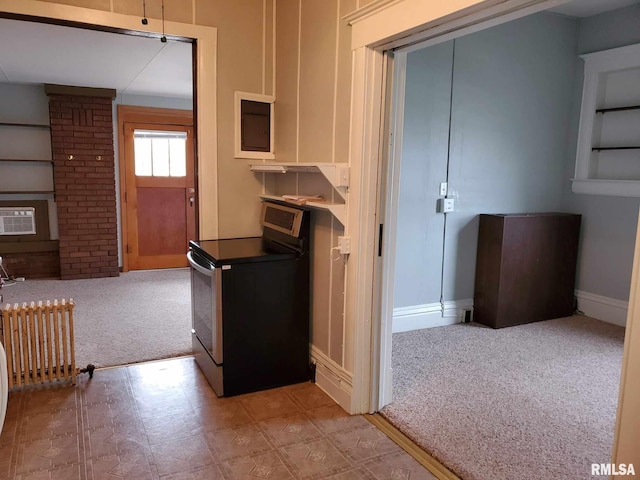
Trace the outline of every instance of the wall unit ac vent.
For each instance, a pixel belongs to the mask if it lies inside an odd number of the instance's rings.
[[[0,207],[0,235],[25,235],[36,234],[35,215],[35,208],[31,207]]]

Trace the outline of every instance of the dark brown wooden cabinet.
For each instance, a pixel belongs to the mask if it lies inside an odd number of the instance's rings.
[[[574,308],[574,290],[581,215],[566,213],[534,213],[530,214],[480,214],[474,300],[474,321],[495,328],[499,328],[572,315]]]

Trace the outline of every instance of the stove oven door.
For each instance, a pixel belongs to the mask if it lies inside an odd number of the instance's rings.
[[[194,354],[197,362],[218,396],[223,396],[222,379],[223,351],[222,338],[222,270],[191,250],[187,255],[191,268],[192,329]]]

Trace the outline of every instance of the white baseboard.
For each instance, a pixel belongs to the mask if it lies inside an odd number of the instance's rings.
[[[473,310],[473,299],[463,299],[465,300],[448,301],[444,303],[444,311],[442,304],[438,302],[436,303],[394,308],[393,315],[392,332],[395,333],[427,328],[450,325],[464,321],[462,314],[463,310]]]
[[[621,326],[626,326],[627,313],[628,309],[628,302],[610,298],[587,292],[576,290],[575,294],[577,298],[578,310],[590,317],[609,323]]]
[[[322,352],[315,346],[311,345],[311,358],[316,366],[316,376],[315,380],[316,384],[346,411],[350,412],[351,408],[352,386],[352,374],[348,372]]]

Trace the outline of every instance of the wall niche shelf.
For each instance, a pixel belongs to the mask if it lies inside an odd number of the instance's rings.
[[[617,150],[633,150],[640,149],[640,146],[627,146],[607,147],[602,146],[600,147],[594,147],[593,146],[592,151],[599,152],[597,151]]]
[[[250,170],[256,173],[283,174],[290,173],[315,173],[323,175],[344,202],[345,203],[333,203],[328,201],[322,202],[309,202],[299,206],[312,209],[328,211],[344,226],[346,226],[346,196],[349,185],[349,166],[345,164],[335,163],[278,163],[271,162],[267,163],[258,163],[250,164]],[[259,196],[264,200],[276,201],[291,205],[297,205],[292,202],[288,202],[280,196],[268,195]]]
[[[270,173],[320,173],[327,179],[334,189],[342,198],[346,200],[346,192],[349,185],[349,166],[345,164],[335,163],[270,163],[258,163],[250,165],[250,170],[255,172]]]
[[[55,191],[45,191],[39,190],[41,191],[29,190],[24,190],[22,191],[0,191],[0,195],[4,195],[29,194],[55,194]]]
[[[635,197],[640,197],[640,180],[628,180],[640,177],[640,163],[635,152],[640,150],[640,138],[636,132],[640,130],[640,118],[636,113],[626,117],[622,112],[640,111],[640,97],[637,92],[637,82],[640,75],[640,43],[628,46],[586,54],[581,56],[584,61],[584,78],[575,170],[575,175],[572,181],[572,192],[582,194]],[[600,155],[608,151],[619,151],[617,155]]]
[[[49,159],[16,159],[0,158],[0,162],[34,162],[49,163],[53,163],[53,160]]]
[[[45,124],[36,124],[26,123],[4,122],[0,122],[0,126],[19,127],[43,128],[49,129],[51,125]]]
[[[616,112],[625,111],[636,110],[640,110],[640,105],[635,105],[631,106],[616,107],[610,108],[604,108],[596,109],[596,113],[600,113],[603,114],[609,112]]]

